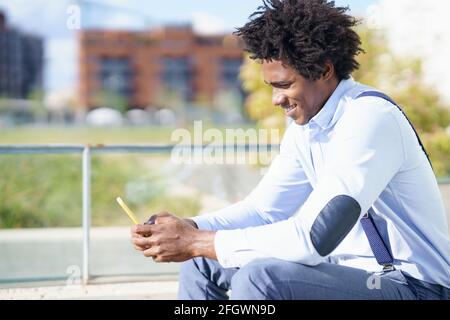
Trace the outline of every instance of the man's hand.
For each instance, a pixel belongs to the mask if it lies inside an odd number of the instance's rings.
[[[150,225],[136,225],[131,228],[132,238],[132,242],[136,250],[143,251],[144,256],[151,257],[158,262],[182,262],[197,256],[203,256],[217,260],[214,248],[214,240],[215,232],[198,230],[194,221],[189,219],[181,219],[167,212],[164,212],[152,217],[154,224]]]

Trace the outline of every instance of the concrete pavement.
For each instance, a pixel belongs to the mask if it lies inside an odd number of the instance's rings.
[[[10,283],[34,280],[67,279],[75,283],[81,277],[82,255],[82,228],[56,228],[54,229],[13,229],[0,231],[0,286],[6,286]],[[133,248],[130,242],[129,227],[115,227],[113,228],[92,228],[90,236],[91,249],[90,254],[90,274],[94,276],[133,276],[177,275],[179,265],[175,263],[155,263],[151,258],[147,258]]]

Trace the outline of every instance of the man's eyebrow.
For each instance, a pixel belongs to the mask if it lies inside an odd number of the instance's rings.
[[[293,80],[289,80],[277,81],[267,82],[265,79],[264,82],[265,83],[268,85],[283,85],[290,84],[294,82]]]

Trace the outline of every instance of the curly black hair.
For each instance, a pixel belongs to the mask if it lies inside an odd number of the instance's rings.
[[[318,80],[325,71],[325,63],[329,62],[334,65],[335,72],[339,80],[348,79],[351,73],[360,66],[354,57],[362,51],[360,37],[352,28],[358,24],[358,20],[345,13],[349,7],[336,7],[334,1],[320,0],[264,0],[262,5],[250,17],[250,21],[242,27],[238,29],[233,33],[242,38],[245,44],[245,50],[249,52],[252,59],[269,61],[276,60],[284,61],[301,75],[310,80]]]

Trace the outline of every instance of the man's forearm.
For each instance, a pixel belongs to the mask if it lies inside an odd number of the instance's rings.
[[[192,253],[194,257],[202,256],[208,258],[212,259],[217,260],[214,243],[215,236],[216,232],[214,231],[198,230],[193,240],[192,245]]]
[[[194,257],[201,256],[217,260],[217,257],[215,251],[214,243],[215,233],[214,231],[198,230],[194,239],[192,252]],[[194,228],[198,229],[198,226],[194,220],[188,218],[183,220],[188,223],[194,227]]]

